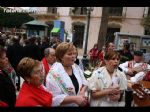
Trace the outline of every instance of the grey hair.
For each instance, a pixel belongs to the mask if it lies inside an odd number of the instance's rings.
[[[46,48],[44,51],[44,55],[47,56],[50,54],[50,48]]]

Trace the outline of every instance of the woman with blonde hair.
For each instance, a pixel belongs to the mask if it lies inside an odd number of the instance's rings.
[[[46,86],[49,91],[52,91],[53,95],[54,95],[53,100],[53,106],[84,106],[87,104],[87,100],[85,96],[85,92],[87,87],[87,82],[84,76],[82,71],[78,65],[74,64],[74,63],[76,56],[76,50],[75,46],[71,43],[67,43],[63,42],[64,43],[59,44],[56,49],[56,58],[58,62],[54,64],[52,68],[50,70],[46,78]]]

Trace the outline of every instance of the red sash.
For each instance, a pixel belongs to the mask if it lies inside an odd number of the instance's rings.
[[[49,69],[49,65],[47,61],[46,62],[46,58],[43,58],[42,60],[42,64],[43,63],[46,75],[47,75],[47,72],[48,74],[50,67]]]
[[[46,77],[50,69],[48,62],[47,62],[45,57],[44,59],[43,57],[42,62],[44,66],[45,73],[44,84],[45,86],[46,81]]]
[[[52,94],[48,92],[41,86],[38,88],[33,86],[29,84],[25,81],[24,81],[19,93],[16,103],[16,106],[51,106],[52,102]]]

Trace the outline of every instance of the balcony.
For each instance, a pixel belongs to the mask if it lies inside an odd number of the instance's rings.
[[[35,18],[46,19],[51,19],[52,20],[60,18],[59,17],[59,13],[57,12],[54,13],[49,11],[39,11],[41,12],[36,12],[32,14],[29,15]]]
[[[85,19],[87,15],[87,11],[86,7],[72,7],[71,9],[70,7],[69,15],[70,15],[72,19],[79,19],[77,18],[81,19]]]
[[[109,12],[109,21],[114,21],[123,22],[121,21],[125,18],[126,12],[127,11],[123,11],[123,7],[110,7]]]

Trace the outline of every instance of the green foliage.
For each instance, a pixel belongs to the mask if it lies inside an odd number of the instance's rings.
[[[147,29],[147,32],[150,36],[150,16],[146,16],[148,17],[144,17],[141,23],[144,27],[145,29],[146,31]]]
[[[4,9],[0,8],[0,26],[3,27],[11,27],[9,28],[14,27],[18,28],[21,27],[22,24],[27,22],[30,21],[34,20],[34,18],[28,15],[30,14],[26,13],[18,13],[20,12],[8,13],[4,12]]]

